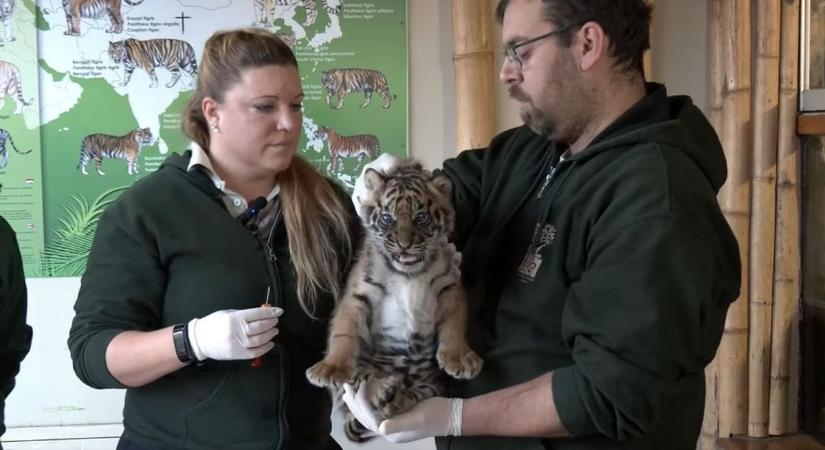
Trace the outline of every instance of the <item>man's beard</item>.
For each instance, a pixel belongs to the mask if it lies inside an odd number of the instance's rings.
[[[547,104],[546,99],[540,97],[535,100],[543,101],[544,110],[527,94],[523,92],[519,86],[511,85],[508,90],[510,97],[521,103],[520,115],[525,124],[533,131],[538,134],[561,143],[569,144],[576,139],[584,123],[587,109],[592,107],[593,100],[581,84],[580,74],[575,70],[572,60],[563,57],[558,60],[544,92],[555,93],[553,111]]]
[[[531,99],[516,86],[509,87],[509,94],[512,99],[521,102],[520,115],[523,122],[535,133],[550,138],[554,137],[554,132],[556,131],[557,125],[548,115],[536,108]]]

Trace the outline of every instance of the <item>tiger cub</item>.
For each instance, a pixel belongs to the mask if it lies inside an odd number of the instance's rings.
[[[405,412],[424,399],[444,394],[445,373],[457,379],[472,378],[480,372],[482,361],[469,346],[465,338],[466,314],[465,292],[460,282],[460,255],[448,239],[455,223],[455,213],[450,203],[451,183],[444,175],[433,175],[414,162],[406,162],[384,175],[368,168],[363,175],[368,193],[358,212],[367,233],[359,251],[359,255],[348,277],[346,290],[333,315],[326,357],[306,371],[307,378],[314,385],[332,388],[337,395],[343,383],[354,383],[358,389],[365,388],[379,420]],[[366,439],[366,429],[351,416],[345,427],[348,438],[357,442]]]
[[[0,61],[0,110],[4,104],[6,96],[12,97],[16,102],[16,108],[13,114],[20,114],[22,111],[22,107],[31,105],[33,99],[25,100],[22,93],[22,79],[18,67],[12,63],[4,61]]]
[[[165,86],[169,88],[175,85],[181,75],[181,69],[185,70],[194,80],[197,73],[197,63],[194,50],[188,42],[176,39],[157,39],[139,40],[130,38],[128,39],[109,43],[108,54],[114,62],[123,64],[124,74],[120,86],[125,86],[129,81],[136,67],[140,67],[148,73],[152,81],[149,87],[156,87],[158,83],[155,67],[164,67],[172,73],[172,78]]]
[[[13,141],[11,134],[5,129],[0,129],[0,169],[3,169],[7,167],[9,160],[9,154],[6,146],[6,142],[10,143],[15,152],[22,154],[26,154],[31,153],[32,150],[22,151],[18,150],[16,146]]]
[[[338,166],[338,162],[340,158],[350,158],[357,157],[358,163],[356,170],[360,169],[366,156],[372,161],[379,156],[381,148],[379,140],[376,136],[369,134],[363,134],[351,136],[341,136],[334,130],[323,126],[314,132],[315,139],[326,139],[328,143],[329,152],[331,160],[330,171],[335,172]]]
[[[86,166],[91,159],[95,161],[97,173],[101,175],[105,175],[101,168],[103,157],[125,160],[128,164],[128,173],[132,175],[137,174],[137,160],[142,147],[151,144],[154,139],[149,128],[138,128],[123,136],[115,136],[98,133],[88,135],[82,140],[80,159],[78,166],[83,175],[87,175]]]
[[[384,100],[383,108],[389,108],[391,100],[395,100],[398,96],[390,94],[386,76],[381,72],[377,70],[348,68],[349,69],[333,69],[322,73],[321,83],[327,91],[325,99],[328,106],[338,109],[342,107],[345,95],[354,92],[364,92],[365,101],[360,108],[365,108],[372,102],[372,95],[375,90]],[[337,95],[338,101],[336,107],[331,104],[332,95]]]
[[[65,0],[61,0],[66,17],[68,30],[63,34],[74,36],[80,36],[80,22],[81,18],[96,18],[101,17],[104,13],[108,14],[111,20],[111,27],[105,31],[111,33],[121,33],[123,29],[123,18],[121,12],[121,0]],[[141,4],[143,0],[134,1],[130,0],[122,0],[131,6],[135,6]]]
[[[4,43],[8,43],[16,40],[12,33],[12,23],[15,6],[15,0],[0,0],[0,23],[2,23],[3,29],[3,34],[0,38],[0,44]]]

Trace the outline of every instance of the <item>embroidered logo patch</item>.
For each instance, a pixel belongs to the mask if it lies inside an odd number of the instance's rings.
[[[556,234],[556,230],[554,225],[537,223],[531,243],[526,252],[518,270],[520,278],[526,282],[534,281],[536,275],[542,263],[541,251],[547,246],[553,244]]]

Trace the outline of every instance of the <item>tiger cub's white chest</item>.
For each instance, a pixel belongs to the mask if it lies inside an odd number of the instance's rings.
[[[413,334],[428,335],[432,333],[435,327],[437,311],[437,293],[432,291],[430,287],[430,277],[424,277],[417,279],[411,279],[403,277],[391,280],[386,286],[387,290],[387,296],[381,303],[375,323],[380,325],[382,332],[400,338],[406,338]]]

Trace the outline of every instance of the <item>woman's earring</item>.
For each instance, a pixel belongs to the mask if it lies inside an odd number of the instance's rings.
[[[217,122],[216,122],[211,125],[211,127],[212,131],[216,133],[220,133],[220,129]]]

